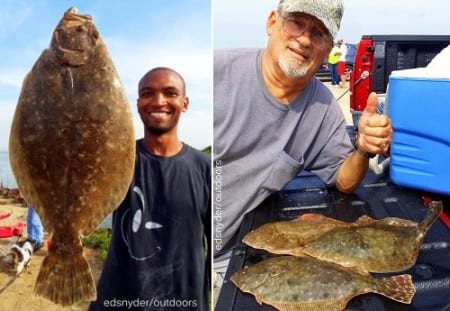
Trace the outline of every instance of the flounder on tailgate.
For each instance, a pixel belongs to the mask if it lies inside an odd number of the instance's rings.
[[[343,227],[351,225],[345,222],[337,220],[318,214],[305,214],[297,218],[289,221],[280,221],[267,223],[251,231],[245,235],[242,241],[253,248],[262,249],[275,254],[287,254],[299,256],[303,256],[303,247],[307,242],[328,231],[338,227]]]
[[[442,202],[433,201],[429,205],[429,209],[423,221],[419,224],[414,225],[409,221],[398,218],[387,218],[375,221],[375,220],[369,222],[365,225],[343,228],[336,228],[327,232],[311,241],[303,248],[303,252],[308,255],[318,259],[332,262],[347,267],[353,267],[365,271],[383,273],[396,272],[403,271],[411,267],[415,264],[421,246],[426,233],[443,209]]]
[[[317,238],[328,231],[338,228],[347,228],[371,224],[378,221],[366,215],[360,217],[354,222],[346,222],[338,220],[320,214],[310,213],[302,215],[295,219],[288,221],[280,221],[267,223],[251,231],[244,236],[242,242],[256,249],[262,249],[274,254],[281,254],[299,256],[305,256],[303,249],[307,243]],[[395,223],[400,222],[405,225],[415,226],[417,224],[413,222],[392,217],[383,220],[387,223]]]
[[[292,310],[305,311],[317,310],[338,311],[343,310],[349,301],[355,296],[370,292],[378,293],[394,300],[407,304],[411,303],[415,290],[410,275],[402,275],[383,278],[375,278],[367,273],[360,273],[348,268],[307,257],[282,256],[270,258],[236,272],[231,278],[232,282],[243,291],[254,295],[259,304],[265,303],[284,311]]]
[[[46,230],[52,234],[52,242],[47,256],[43,262],[35,286],[35,293],[58,304],[69,305],[81,300],[96,300],[96,290],[88,263],[83,255],[79,235],[86,235],[93,231],[107,215],[115,209],[123,199],[130,184],[134,168],[135,154],[135,140],[131,112],[121,83],[106,48],[90,16],[77,14],[75,7],[66,12],[54,31],[50,47],[43,52],[25,78],[11,128],[9,147],[11,166],[21,192],[30,205],[36,209],[42,220]]]

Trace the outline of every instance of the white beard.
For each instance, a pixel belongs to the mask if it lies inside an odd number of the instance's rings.
[[[278,60],[278,64],[281,69],[286,76],[292,79],[295,79],[304,77],[308,71],[308,70],[311,66],[311,64],[303,63],[292,57],[284,53],[279,56]]]

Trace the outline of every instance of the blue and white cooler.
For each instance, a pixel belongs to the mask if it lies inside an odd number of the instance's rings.
[[[425,68],[420,68],[394,71],[389,78],[388,99],[388,114],[391,120],[394,131],[391,145],[390,158],[390,173],[392,181],[396,184],[441,194],[450,195],[450,49],[446,48]]]

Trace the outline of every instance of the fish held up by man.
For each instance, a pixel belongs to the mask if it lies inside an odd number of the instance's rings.
[[[135,140],[131,111],[121,82],[107,50],[90,16],[78,14],[75,8],[70,7],[54,30],[49,49],[44,50],[24,80],[11,128],[9,145],[10,161],[19,189],[29,204],[35,208],[42,220],[45,228],[51,235],[52,242],[47,255],[42,264],[35,286],[35,294],[62,305],[71,305],[79,301],[96,300],[96,291],[89,265],[84,257],[80,237],[93,231],[107,215],[115,209],[123,199],[131,181],[135,158]]]

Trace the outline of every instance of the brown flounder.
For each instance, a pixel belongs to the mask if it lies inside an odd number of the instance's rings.
[[[396,218],[388,218],[370,222],[364,225],[342,228],[336,228],[325,233],[310,242],[303,248],[303,252],[308,255],[318,259],[332,262],[347,267],[351,267],[370,272],[386,273],[403,271],[411,267],[415,264],[421,246],[426,233],[435,220],[437,219],[443,208],[442,202],[433,202],[429,204],[429,209],[423,221],[419,224],[415,224],[409,221]]]
[[[303,256],[303,247],[307,242],[324,233],[337,227],[344,227],[349,225],[348,223],[317,214],[305,214],[297,218],[289,221],[281,221],[268,223],[261,226],[256,229],[251,231],[245,235],[242,241],[246,244],[257,249],[262,249],[275,254],[288,254],[298,256]]]
[[[44,51],[25,78],[13,120],[10,136],[9,149],[11,166],[19,188],[25,198],[38,212],[46,230],[52,234],[50,250],[41,267],[35,286],[35,293],[58,304],[69,305],[81,300],[96,300],[96,291],[88,263],[83,255],[79,235],[86,235],[93,231],[107,215],[117,207],[123,199],[130,184],[134,168],[135,154],[135,140],[131,112],[121,83],[104,44],[90,16],[77,14],[75,7],[67,11],[54,31],[50,47]]]
[[[302,215],[295,219],[288,221],[280,221],[268,223],[261,226],[256,229],[251,231],[244,236],[242,242],[256,249],[262,249],[274,254],[281,254],[299,256],[304,256],[303,247],[310,241],[327,232],[336,228],[345,228],[371,224],[378,221],[366,215],[360,217],[354,222],[346,222],[327,217],[321,214],[309,213]],[[414,222],[391,217],[393,218],[387,218],[383,221],[392,224],[400,222],[404,225],[414,226],[418,225]]]
[[[259,304],[265,303],[284,311],[293,310],[306,311],[317,310],[338,311],[343,310],[349,301],[355,296],[370,292],[378,293],[394,300],[407,304],[411,303],[415,290],[410,275],[402,275],[384,278],[375,278],[367,273],[360,273],[351,269],[330,263],[319,261],[313,258],[305,257],[283,256],[270,258],[236,272],[231,278],[232,282],[243,291],[254,295]]]

